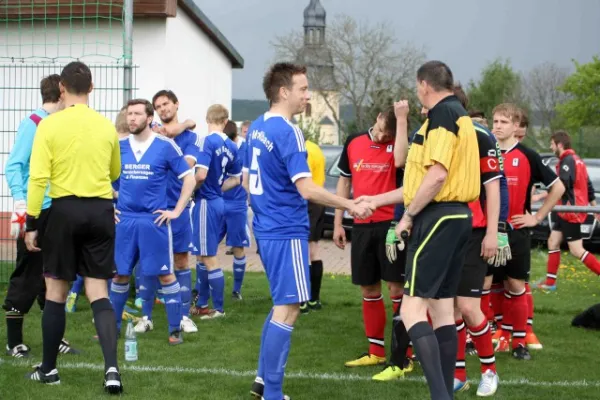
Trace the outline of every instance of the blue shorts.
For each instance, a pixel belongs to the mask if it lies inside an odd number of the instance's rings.
[[[171,226],[173,238],[173,253],[186,253],[190,251],[192,247],[192,227],[191,220],[190,209],[188,206],[177,219],[171,221]],[[174,209],[174,207],[169,207],[169,209]]]
[[[217,255],[218,247],[224,236],[224,200],[220,198],[210,200],[202,199],[196,202],[192,213],[193,227],[193,247],[192,254],[202,256],[212,257]]]
[[[267,276],[274,305],[285,305],[310,301],[309,251],[307,239],[260,240],[256,239],[261,259]]]
[[[233,247],[249,247],[250,243],[250,232],[247,220],[248,211],[245,201],[243,206],[228,201],[225,205],[225,224],[224,228],[226,235],[226,245]]]
[[[163,224],[159,226],[154,223],[155,215],[133,216],[121,212],[120,222],[116,224],[115,249],[115,260],[118,275],[131,276],[134,268],[139,260],[139,265],[135,272],[139,275],[150,276],[157,276],[173,274],[173,266],[172,234],[170,224]]]

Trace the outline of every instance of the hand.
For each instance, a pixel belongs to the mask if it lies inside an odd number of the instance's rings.
[[[480,254],[483,259],[488,260],[494,257],[498,250],[498,238],[496,234],[492,233],[493,234],[486,234],[482,242],[481,247],[481,252]]]
[[[161,125],[157,123],[153,123],[152,125],[151,123],[151,129],[156,133],[164,134],[164,127]]]
[[[166,221],[167,223],[174,219],[177,219],[180,215],[181,214],[173,210],[158,210],[153,213],[154,214],[161,214],[155,219],[154,223],[161,227],[162,223]]]
[[[360,204],[362,202],[366,202],[373,203],[373,196],[364,195],[354,199],[354,203],[356,204]]]
[[[41,251],[41,249],[37,247],[37,242],[38,232],[36,231],[25,232],[25,236],[24,240],[28,251],[33,252],[37,252]]]
[[[405,119],[408,117],[409,111],[409,105],[407,100],[401,100],[397,102],[394,102],[394,112],[397,119]]]
[[[372,214],[372,207],[371,203],[365,202],[360,202],[362,203],[358,204],[351,203],[351,205],[348,209],[348,211],[354,218],[361,219],[365,219],[371,216]]]
[[[520,228],[527,227],[534,227],[538,225],[539,224],[539,220],[533,215],[528,212],[525,214],[520,215],[516,215],[511,219],[511,224]]]
[[[404,247],[398,240],[396,236],[395,230],[397,222],[393,221],[387,233],[386,238],[386,257],[390,263],[394,263],[397,258],[397,247],[401,252]]]
[[[345,230],[341,225],[338,225],[334,226],[333,236],[333,240],[336,246],[341,249],[343,250],[345,249],[346,241],[346,235]]]
[[[182,123],[187,127],[185,128],[191,130],[195,129],[196,125],[196,124],[193,120],[189,119],[187,119]]]
[[[119,223],[120,222],[120,218],[117,216],[122,213],[121,212],[115,208],[114,211],[114,216],[115,224]]]
[[[24,234],[25,230],[26,216],[26,203],[24,200],[14,201],[14,210],[11,216],[11,229],[10,234],[12,238],[16,239]]]
[[[406,241],[409,235],[412,228],[412,219],[404,215],[396,227],[395,232],[398,239],[400,243],[401,249],[402,251],[406,245]]]
[[[506,232],[498,232],[497,237],[497,251],[494,257],[488,259],[488,264],[492,265],[496,267],[505,266],[508,261],[512,259],[511,249],[510,248],[508,236]]]

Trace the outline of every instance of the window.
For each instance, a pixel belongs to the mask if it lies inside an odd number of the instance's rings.
[[[310,103],[307,103],[307,105],[305,111],[305,116],[307,117],[311,117],[312,113],[312,108]]]

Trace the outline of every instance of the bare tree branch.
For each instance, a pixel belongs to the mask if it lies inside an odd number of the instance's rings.
[[[539,112],[541,119],[542,128],[551,128],[554,119],[556,115],[556,107],[567,99],[566,95],[558,89],[565,81],[569,74],[567,68],[562,68],[553,63],[547,62],[537,66],[528,73],[524,79],[526,95],[531,105],[533,110]]]

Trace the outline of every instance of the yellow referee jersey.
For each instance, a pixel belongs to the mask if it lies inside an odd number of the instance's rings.
[[[325,168],[326,162],[325,157],[322,151],[318,145],[308,140],[305,143],[305,147],[308,155],[307,158],[307,162],[312,175],[312,178],[315,183],[320,186],[324,186],[325,180]]]
[[[50,185],[49,197],[54,199],[69,196],[112,199],[113,195],[111,183],[119,177],[121,169],[120,150],[117,132],[112,122],[86,105],[75,105],[53,114],[41,121],[35,134],[30,164],[30,174],[27,199],[27,214],[36,217],[40,214],[45,190],[48,184]]]
[[[409,149],[406,165],[404,180],[404,193],[405,207],[410,204],[423,180],[428,168],[437,162],[443,165],[448,171],[448,176],[441,190],[434,198],[434,202],[457,202],[466,203],[476,200],[480,193],[480,186],[479,153],[476,132],[471,120],[459,101],[454,95],[445,98],[430,110],[426,121],[415,135]]]

